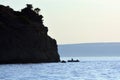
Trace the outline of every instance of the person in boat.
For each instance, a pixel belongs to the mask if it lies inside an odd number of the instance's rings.
[[[78,58],[77,60],[74,60],[72,57],[70,61],[69,59],[68,62],[79,62]]]

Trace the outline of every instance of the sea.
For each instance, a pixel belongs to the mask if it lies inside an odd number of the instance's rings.
[[[66,61],[71,59],[72,58],[75,60],[77,59],[81,61],[80,62],[76,62],[56,63],[46,63],[28,64],[4,64],[0,65],[0,80],[120,80],[120,57],[65,57],[61,57],[61,60],[65,60]]]

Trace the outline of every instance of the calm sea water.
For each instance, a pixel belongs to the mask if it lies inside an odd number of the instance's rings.
[[[120,80],[120,59],[119,57],[113,58],[94,58],[86,58],[74,57],[74,59],[81,59],[80,62],[66,63],[51,63],[33,64],[12,64],[0,65],[0,80]],[[71,57],[61,58],[65,60],[71,59]]]

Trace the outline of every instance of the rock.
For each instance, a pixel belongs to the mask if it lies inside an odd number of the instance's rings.
[[[34,12],[34,10],[28,6],[20,11],[15,11],[11,8],[8,6],[6,6],[0,5],[0,63],[31,63],[35,62],[37,63],[44,62],[58,62],[60,61],[60,57],[58,53],[57,45],[56,40],[51,38],[47,33],[48,32],[48,28],[45,26],[44,26],[42,18],[43,18],[43,16],[38,14],[39,13]]]
[[[64,60],[62,60],[61,63],[66,63],[66,61]]]

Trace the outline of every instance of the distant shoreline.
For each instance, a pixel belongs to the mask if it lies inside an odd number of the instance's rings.
[[[81,61],[120,61],[120,57],[61,57],[61,60],[70,60],[71,58],[80,60]]]

